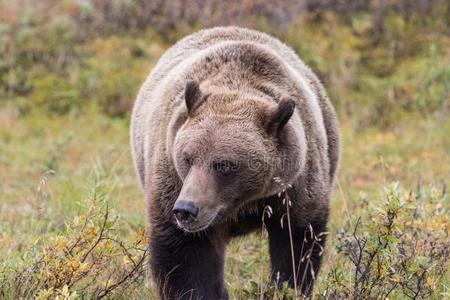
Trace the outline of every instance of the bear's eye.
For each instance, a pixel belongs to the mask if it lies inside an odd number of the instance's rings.
[[[233,173],[237,171],[237,165],[229,161],[221,161],[213,163],[213,169],[221,175],[224,176],[228,176]]]
[[[188,156],[184,156],[186,157],[183,157],[183,160],[184,164],[188,166],[189,167],[191,167],[193,164],[193,158]]]

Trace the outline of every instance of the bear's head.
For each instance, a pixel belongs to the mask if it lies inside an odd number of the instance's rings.
[[[197,82],[189,81],[186,86],[184,94],[185,105],[182,111],[171,123],[171,144],[168,148],[178,174],[183,183],[180,194],[173,207],[176,223],[185,230],[191,232],[204,230],[214,223],[219,223],[228,217],[236,216],[240,209],[251,202],[280,192],[280,185],[274,179],[280,180],[286,184],[292,183],[302,170],[305,164],[306,146],[304,131],[295,111],[295,102],[287,97],[277,102],[262,99],[248,94],[220,93],[203,94]]]

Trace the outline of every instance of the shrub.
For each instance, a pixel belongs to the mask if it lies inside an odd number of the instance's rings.
[[[360,217],[350,220],[345,230],[341,231],[338,236],[336,246],[336,251],[341,258],[334,264],[325,281],[325,289],[320,294],[320,299],[382,299],[404,297],[413,299],[440,298],[448,295],[445,285],[445,276],[448,270],[448,262],[450,258],[450,251],[448,239],[448,200],[445,195],[445,189],[441,191],[435,188],[431,188],[415,192],[402,190],[398,184],[392,184],[385,189],[384,202],[381,206],[370,208],[367,217]]]
[[[136,283],[143,283],[145,272],[144,266],[147,255],[147,239],[144,231],[139,230],[135,232],[134,242],[126,242],[120,239],[120,221],[118,215],[108,208],[108,194],[106,188],[101,182],[97,181],[92,191],[91,198],[83,202],[84,208],[74,219],[67,224],[63,230],[47,238],[38,238],[33,246],[19,258],[11,258],[0,265],[0,294],[2,298],[11,299],[21,299],[25,298],[48,299],[102,298],[121,294],[126,290],[131,293],[130,286]]]

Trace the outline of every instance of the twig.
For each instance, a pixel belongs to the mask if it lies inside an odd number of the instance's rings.
[[[95,242],[84,256],[82,260],[81,259],[82,264],[86,259],[88,256],[100,242],[102,240],[109,214],[108,204],[106,204],[106,211],[104,217],[104,219],[100,233],[96,241]]]
[[[130,277],[134,275],[136,271],[143,263],[147,255],[148,249],[148,247],[144,252],[141,258],[138,262],[128,274],[127,274],[120,280],[114,284],[108,287],[101,292],[97,295],[97,299],[101,299],[106,296],[112,291],[120,285],[127,281]]]
[[[293,278],[294,286],[295,297],[298,298],[297,282],[296,269],[294,249],[292,234],[292,231],[290,219],[290,213],[289,208],[290,202],[289,197],[287,191],[284,192],[285,195],[286,209],[288,225],[288,229],[290,242],[290,247],[292,263]]]

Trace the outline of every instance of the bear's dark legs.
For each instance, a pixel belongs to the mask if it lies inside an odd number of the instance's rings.
[[[322,222],[311,224],[311,227],[307,226],[295,226],[296,221],[291,219],[291,227],[295,264],[296,282],[298,290],[307,296],[311,295],[314,283],[314,276],[316,276],[321,264],[322,252],[325,242],[326,222],[326,220]],[[273,215],[270,219],[266,220],[266,224],[269,236],[269,247],[272,269],[272,279],[280,286],[287,281],[291,287],[294,287],[293,261],[291,253],[291,245],[287,217],[283,217],[283,229],[279,218]]]
[[[215,233],[207,234],[190,234],[183,232],[172,224],[165,224],[164,226],[160,226],[155,230],[150,230],[154,233],[150,237],[150,262],[154,279],[158,286],[161,298],[165,300],[180,299],[228,299],[228,295],[223,282],[225,243],[223,239]]]

